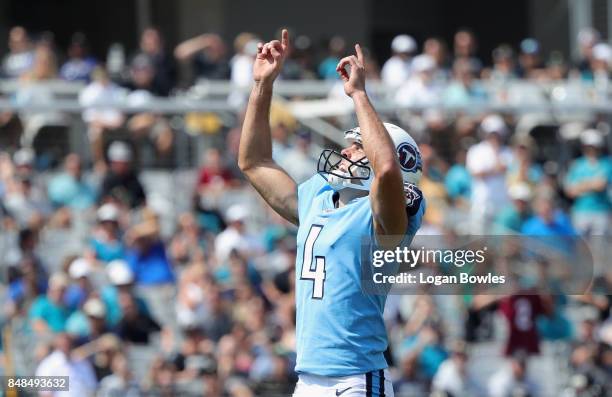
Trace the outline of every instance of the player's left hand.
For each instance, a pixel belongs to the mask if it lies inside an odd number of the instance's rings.
[[[361,92],[365,93],[365,79],[366,75],[365,68],[365,62],[363,52],[359,44],[355,45],[356,56],[352,55],[341,59],[337,66],[336,70],[339,74],[344,83],[344,89],[346,94],[351,97],[356,93]]]

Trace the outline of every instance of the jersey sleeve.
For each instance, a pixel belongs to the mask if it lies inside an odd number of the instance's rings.
[[[311,206],[314,199],[321,190],[328,186],[324,178],[320,174],[316,174],[312,176],[312,177],[298,185],[298,218],[303,219],[305,215]]]

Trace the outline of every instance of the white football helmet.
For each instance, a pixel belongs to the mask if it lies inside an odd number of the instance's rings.
[[[374,175],[367,158],[363,158],[356,161],[349,159],[338,151],[327,149],[322,152],[319,159],[317,171],[324,177],[333,189],[337,191],[347,188],[369,191]],[[383,123],[389,134],[395,146],[403,178],[404,184],[418,185],[422,172],[422,161],[420,151],[416,143],[407,131],[393,124]],[[349,144],[356,142],[362,144],[360,127],[356,127],[345,132],[345,138]],[[343,171],[339,167],[343,160],[349,163],[347,171]]]

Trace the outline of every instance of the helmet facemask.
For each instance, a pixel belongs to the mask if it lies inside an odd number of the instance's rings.
[[[373,174],[368,161],[365,156],[355,162],[334,149],[324,149],[320,156],[317,167],[317,171],[330,185],[334,190],[338,191],[348,187],[356,189],[369,191],[371,183],[373,178]],[[343,162],[348,165],[344,171],[340,166]]]

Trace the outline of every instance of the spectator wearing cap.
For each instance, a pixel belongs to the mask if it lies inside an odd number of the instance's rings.
[[[480,125],[480,129],[483,136],[483,140],[469,149],[467,153],[466,166],[472,177],[471,218],[475,234],[485,233],[495,213],[506,205],[508,201],[506,190],[506,171],[512,160],[512,152],[504,145],[504,139],[509,133],[509,129],[501,116],[493,114],[484,118]]]
[[[72,311],[80,308],[90,295],[94,292],[94,288],[89,277],[93,271],[91,262],[85,258],[79,257],[71,262],[68,268],[68,274],[73,282],[67,288],[64,298],[65,303]]]
[[[67,53],[68,53],[68,60],[60,67],[60,77],[65,80],[70,81],[90,82],[91,75],[97,64],[96,59],[88,54],[89,47],[86,36],[81,31],[73,34]]]
[[[211,33],[207,33],[187,40],[181,43],[175,48],[174,55],[177,60],[181,62],[191,61],[193,74],[195,79],[214,80],[227,80],[230,76],[230,69],[227,57],[227,47],[224,41],[218,34]]]
[[[73,336],[77,345],[80,345],[92,341],[110,331],[106,323],[106,309],[104,304],[99,298],[91,297],[83,304],[82,308],[73,312],[68,319],[66,325],[66,332]]]
[[[139,51],[135,58],[143,56],[148,57],[153,73],[151,87],[151,91],[160,96],[167,96],[174,87],[176,83],[176,67],[174,59],[171,55],[166,52],[162,36],[158,28],[153,27],[149,27],[142,32],[139,45]]]
[[[609,84],[610,76],[610,68],[612,65],[612,47],[605,43],[599,43],[594,46],[592,52],[591,68],[592,74],[591,76],[583,75],[588,80],[592,80],[595,86],[598,90],[603,91],[603,99],[607,99],[608,95],[607,88],[611,85]]]
[[[508,190],[508,194],[512,202],[500,210],[496,215],[494,221],[494,229],[495,233],[500,235],[513,234],[517,234],[521,232],[523,225],[532,215],[530,203],[533,195],[532,187],[525,183],[517,183],[510,186]]]
[[[577,36],[577,40],[579,51],[579,57],[575,65],[575,66],[583,76],[587,76],[591,74],[591,64],[593,57],[593,48],[601,39],[601,34],[595,29],[591,27],[587,27],[580,30]]]
[[[520,52],[518,60],[517,74],[519,78],[530,79],[542,77],[543,73],[542,67],[543,67],[540,55],[540,45],[538,41],[533,38],[526,38],[520,42]]]
[[[397,91],[395,97],[395,103],[402,107],[419,106],[429,107],[435,106],[439,103],[441,91],[439,86],[434,79],[434,75],[436,71],[436,61],[429,55],[422,54],[417,56],[412,60],[411,69],[411,74],[407,81],[402,84]]]
[[[18,78],[26,73],[32,68],[34,61],[34,53],[30,39],[26,30],[20,26],[16,26],[10,29],[8,37],[8,43],[9,53],[5,55],[2,61],[2,75],[7,78]]]
[[[89,244],[91,252],[90,256],[104,263],[119,259],[125,258],[125,245],[123,241],[123,234],[120,222],[120,209],[114,204],[108,203],[101,206],[97,212],[97,225],[93,231]]]
[[[131,294],[137,306],[138,311],[147,315],[151,315],[146,301],[140,297],[134,288],[134,274],[126,261],[117,259],[110,262],[106,268],[106,274],[110,284],[103,287],[100,292],[100,296],[105,305],[106,311],[106,319],[108,324],[112,327],[118,324],[123,316],[123,314],[119,300],[121,294]]]
[[[74,341],[70,335],[63,333],[56,336],[53,342],[54,348],[52,352],[42,360],[36,369],[35,376],[65,376],[69,377],[69,387],[67,391],[48,391],[40,392],[38,396],[49,397],[57,397],[61,396],[72,397],[93,396],[96,390],[97,385],[97,381],[93,366],[87,359],[74,358],[72,354],[74,345]]]
[[[56,208],[61,207],[67,207],[76,210],[84,210],[89,208],[95,204],[96,194],[95,188],[85,181],[82,174],[82,165],[80,155],[71,152],[64,160],[64,172],[54,177],[49,183],[47,191],[48,196],[52,203]]]
[[[411,63],[412,55],[417,51],[417,45],[415,40],[410,36],[406,34],[397,35],[392,41],[391,46],[392,55],[384,64],[381,71],[381,79],[386,85],[392,88],[397,88],[407,81],[411,74]]]
[[[452,79],[444,91],[442,95],[444,103],[449,106],[459,106],[466,107],[472,105],[484,104],[488,100],[488,95],[485,89],[476,78],[476,69],[472,62],[467,59],[459,58],[453,64],[453,75]]]
[[[130,208],[135,208],[144,205],[146,198],[144,190],[135,171],[132,166],[133,160],[133,151],[127,143],[122,141],[114,141],[109,145],[108,152],[108,159],[110,166],[102,181],[100,199],[105,200],[111,198]]]
[[[217,262],[218,266],[226,264],[232,251],[235,250],[244,255],[248,255],[260,251],[261,246],[258,240],[253,236],[247,233],[245,221],[249,218],[249,210],[244,204],[234,204],[226,211],[225,220],[227,224],[227,228],[216,237],[215,242],[215,249]]]
[[[320,77],[325,80],[337,80],[339,77],[336,68],[341,58],[345,54],[346,48],[346,43],[343,37],[339,36],[334,36],[329,40],[326,58],[321,61],[318,67],[318,73]]]
[[[64,331],[67,319],[71,313],[64,300],[64,296],[69,283],[67,276],[62,273],[54,273],[50,278],[47,293],[36,298],[29,309],[28,318],[34,331],[40,334],[46,334],[50,332],[56,333]]]
[[[602,151],[606,145],[601,132],[595,129],[588,129],[581,134],[582,156],[572,162],[565,180],[565,190],[568,196],[574,200],[572,208],[572,220],[578,232],[583,235],[602,236],[609,235],[612,210],[612,204],[607,192],[611,184],[612,172],[612,165],[608,158],[602,157]]]

